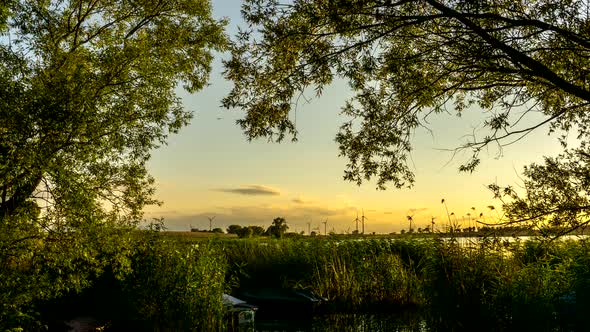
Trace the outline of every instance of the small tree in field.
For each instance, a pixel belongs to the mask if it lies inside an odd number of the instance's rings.
[[[235,234],[239,235],[242,229],[242,226],[240,225],[230,225],[229,227],[228,225],[227,232],[229,234]]]
[[[272,225],[267,229],[266,234],[273,237],[277,238],[281,238],[288,229],[285,218],[281,217],[276,217],[273,221]]]

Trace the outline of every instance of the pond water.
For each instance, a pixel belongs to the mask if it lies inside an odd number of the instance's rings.
[[[559,323],[549,324],[537,324],[533,321],[522,322],[509,326],[501,326],[497,323],[488,321],[484,322],[476,317],[457,317],[439,316],[435,321],[426,319],[426,316],[412,310],[404,312],[394,313],[329,314],[319,315],[305,319],[288,318],[276,319],[257,319],[255,325],[238,330],[242,332],[276,332],[280,331],[291,332],[305,332],[309,331],[320,332],[426,332],[453,331],[478,331],[482,332],[505,331],[567,332],[580,331],[575,325]]]
[[[405,312],[407,313],[386,314],[382,313],[374,314],[332,314],[320,315],[307,319],[289,319],[273,320],[265,319],[257,320],[255,326],[243,331],[255,331],[259,332],[276,331],[329,331],[382,332],[422,332],[431,331],[428,327],[426,321],[417,314],[413,312]]]
[[[479,237],[462,237],[458,236],[453,238],[447,237],[441,239],[445,241],[453,241],[457,242],[460,246],[475,246],[479,244],[484,241],[499,241],[502,243],[513,243],[517,241],[525,242],[539,239],[539,237],[533,236],[520,236],[514,237],[510,236],[488,237],[489,238]],[[560,241],[575,241],[584,239],[588,239],[588,235],[565,235],[557,239]]]

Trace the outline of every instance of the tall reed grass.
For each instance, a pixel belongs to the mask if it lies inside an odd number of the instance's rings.
[[[222,254],[214,247],[205,242],[184,245],[156,236],[148,236],[140,244],[132,262],[132,272],[121,281],[124,295],[130,304],[130,315],[134,317],[133,324],[143,330],[166,331],[211,331],[223,329],[225,323],[223,319],[223,308],[221,300],[225,285],[224,280],[226,266]]]
[[[140,240],[132,260],[131,273],[119,276],[114,285],[120,289],[120,297],[128,304],[120,309],[144,330],[218,330],[226,328],[221,300],[222,292],[259,287],[276,287],[309,290],[328,299],[326,311],[337,312],[381,311],[391,312],[409,308],[418,308],[426,312],[432,330],[485,329],[504,330],[517,328],[542,330],[558,327],[570,330],[589,326],[590,318],[586,313],[590,305],[590,244],[587,240],[544,242],[533,241],[505,243],[496,239],[484,239],[466,247],[453,240],[421,239],[340,239],[318,238],[266,239],[216,239],[188,241],[176,241],[172,238],[151,233]]]
[[[586,241],[578,241],[547,243],[534,241],[518,242],[511,244],[485,240],[473,246],[463,247],[451,242],[438,241],[432,246],[419,274],[424,282],[424,295],[428,300],[433,325],[444,328],[451,328],[459,322],[464,328],[469,328],[501,330],[519,328],[530,330],[544,330],[548,327],[565,326],[580,326],[589,322],[581,313],[587,311],[588,288],[583,287],[589,283],[586,261],[590,254],[590,247]],[[567,299],[573,295],[578,299],[574,301]]]
[[[399,306],[411,305],[421,302],[420,293],[420,283],[414,269],[410,269],[389,241],[329,241],[321,239],[308,239],[258,240],[246,239],[222,242],[229,266],[228,280],[239,287],[252,287],[258,285],[305,289],[311,290],[321,296],[326,298],[339,309],[354,309],[385,304]]]
[[[330,240],[324,239],[247,240],[222,241],[218,244],[223,248],[228,264],[228,279],[234,287],[254,287],[262,285],[309,289],[330,300],[332,310],[350,311],[379,308],[389,310],[417,305],[428,310],[432,325],[453,329],[457,324],[472,328],[492,327],[498,329],[519,326],[527,328],[587,324],[586,310],[590,302],[590,246],[586,240],[548,243],[534,241],[507,243],[494,239],[485,239],[466,247],[452,240],[423,239],[419,240]]]

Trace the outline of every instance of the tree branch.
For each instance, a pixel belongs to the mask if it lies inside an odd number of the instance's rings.
[[[529,68],[534,75],[543,78],[562,90],[583,100],[590,101],[590,91],[584,89],[567,81],[558,75],[548,67],[518,50],[493,37],[480,26],[468,19],[468,15],[460,13],[451,8],[446,6],[439,2],[434,0],[425,0],[435,8],[446,14],[450,17],[455,18],[469,28],[480,37],[487,42],[493,47],[503,52],[516,64],[524,65]]]

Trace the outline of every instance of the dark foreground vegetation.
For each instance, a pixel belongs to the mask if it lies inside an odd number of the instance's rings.
[[[267,239],[263,238],[241,239],[194,239],[189,241],[156,232],[146,232],[137,235],[137,249],[132,257],[129,273],[116,275],[108,268],[83,292],[70,294],[56,300],[35,304],[39,320],[53,329],[59,328],[62,321],[76,315],[93,315],[109,330],[135,329],[164,331],[183,330],[224,330],[230,328],[223,316],[221,294],[259,286],[309,290],[329,300],[322,309],[326,313],[374,312],[395,314],[409,310],[419,311],[431,330],[457,330],[466,329],[513,330],[525,328],[529,330],[580,330],[590,323],[590,318],[585,314],[590,306],[590,244],[587,240],[542,242],[532,241],[508,243],[492,238],[483,239],[471,246],[461,246],[454,240],[428,239],[338,239],[322,238]]]

